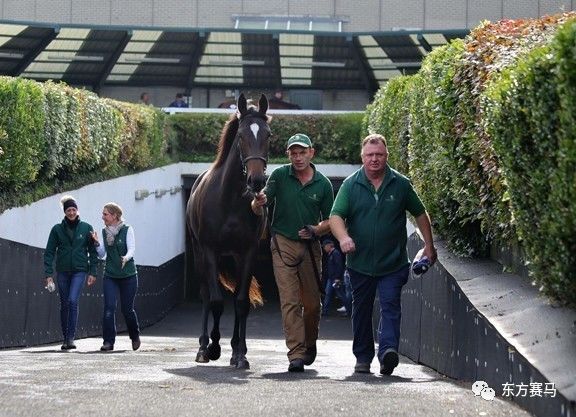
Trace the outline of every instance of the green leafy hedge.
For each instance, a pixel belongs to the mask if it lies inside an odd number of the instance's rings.
[[[285,145],[288,138],[298,132],[309,135],[314,144],[316,151],[316,159],[324,161],[336,161],[342,163],[359,163],[360,144],[362,128],[363,113],[342,114],[310,115],[287,115],[273,114],[270,125],[273,135],[270,147],[270,158],[286,158]],[[169,123],[176,137],[173,144],[176,159],[187,161],[194,161],[201,157],[212,156],[216,154],[217,145],[223,126],[229,115],[225,114],[199,114],[183,113],[170,116]]]
[[[366,130],[383,132],[388,138],[392,152],[401,155],[401,160],[390,160],[411,177],[431,213],[437,231],[446,238],[451,249],[463,256],[485,256],[491,244],[515,246],[519,243],[525,253],[525,261],[535,281],[545,293],[563,302],[576,304],[576,262],[573,254],[576,247],[576,137],[576,101],[575,12],[536,19],[483,23],[463,41],[458,40],[430,53],[418,74],[392,81],[379,92],[365,119]]]
[[[410,109],[414,79],[411,77],[399,77],[391,80],[381,89],[377,93],[373,102],[367,108],[363,122],[363,131],[371,133],[381,133],[386,137],[390,155],[389,160],[392,165],[401,172],[408,173],[409,169],[408,146],[410,139],[410,118],[406,117]]]
[[[229,114],[180,114],[168,116],[159,110],[146,106],[100,98],[88,91],[53,82],[40,83],[18,78],[0,77],[0,213],[8,208],[25,204],[64,190],[161,165],[173,161],[213,160],[221,132]],[[270,155],[285,162],[285,143],[287,138],[297,132],[307,133],[315,143],[318,161],[358,162],[362,114],[350,114],[295,116],[275,115],[272,122],[273,138]]]
[[[43,129],[45,118],[43,110],[43,94],[39,84],[25,79],[14,79],[6,77],[0,77],[0,129],[5,135],[1,144],[3,151],[0,157],[0,190],[6,187],[20,188],[36,179],[40,170],[44,157]]]
[[[0,212],[17,204],[25,204],[60,190],[61,183],[67,182],[83,185],[97,177],[101,179],[104,172],[107,178],[124,173],[156,166],[166,161],[166,136],[164,132],[165,113],[153,108],[98,98],[94,93],[50,82],[40,83],[19,78],[0,77]]]
[[[576,57],[574,49],[576,42],[576,19],[564,25],[552,43],[533,51],[514,67],[504,73],[487,90],[484,105],[486,109],[485,127],[493,139],[494,146],[500,158],[502,170],[507,181],[511,210],[518,232],[518,237],[525,250],[536,282],[545,293],[555,298],[574,302],[576,298],[576,263],[573,258],[576,247],[576,135]]]

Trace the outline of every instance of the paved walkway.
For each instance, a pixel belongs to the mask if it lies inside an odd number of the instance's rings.
[[[463,384],[446,378],[403,357],[393,376],[353,375],[354,358],[351,353],[350,326],[348,319],[339,317],[323,317],[317,361],[302,374],[289,374],[278,306],[268,305],[253,312],[249,318],[248,360],[252,363],[249,371],[236,370],[228,365],[231,350],[229,344],[232,326],[231,308],[227,308],[222,327],[222,359],[208,364],[195,364],[194,359],[198,345],[199,319],[199,304],[189,304],[178,307],[159,323],[143,330],[141,350],[132,353],[127,335],[119,335],[114,352],[100,353],[101,338],[78,339],[76,351],[62,352],[59,345],[47,345],[33,348],[0,350],[0,416],[105,416],[109,417],[122,416],[335,416],[529,416],[516,405],[500,398],[489,401],[473,395],[469,383]],[[379,369],[376,361],[372,365],[374,372]]]

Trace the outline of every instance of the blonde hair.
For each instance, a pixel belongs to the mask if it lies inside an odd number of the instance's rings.
[[[119,221],[123,221],[122,214],[123,216],[123,212],[122,208],[118,204],[113,202],[110,202],[106,204],[105,203],[104,207],[109,213],[116,216],[116,217]]]
[[[67,208],[71,207],[75,207],[78,211],[78,208],[76,200],[73,196],[69,195],[64,195],[60,200],[60,205],[64,212],[66,212]],[[70,202],[72,203],[67,203]]]
[[[385,138],[383,135],[379,134],[370,134],[363,139],[362,143],[362,147],[364,147],[367,143],[374,144],[382,143],[385,147],[387,147],[387,143]]]
[[[76,200],[73,196],[69,195],[64,195],[60,200],[60,204],[63,206],[66,201],[72,200],[76,201]]]

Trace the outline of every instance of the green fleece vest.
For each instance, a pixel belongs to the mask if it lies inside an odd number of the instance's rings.
[[[102,230],[102,234],[106,250],[105,275],[112,278],[129,278],[137,273],[135,264],[133,258],[128,261],[122,269],[121,259],[127,252],[127,246],[126,242],[128,226],[124,225],[117,234],[112,245],[108,245],[106,237],[105,229]]]

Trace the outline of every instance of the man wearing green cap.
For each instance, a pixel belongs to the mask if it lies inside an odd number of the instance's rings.
[[[287,154],[291,163],[278,168],[271,173],[264,191],[256,195],[252,203],[252,210],[260,216],[263,212],[263,206],[269,201],[274,204],[271,226],[272,239],[271,244],[274,272],[280,298],[283,326],[288,350],[289,372],[304,372],[304,365],[311,365],[315,359],[321,308],[320,272],[321,268],[321,250],[319,242],[314,238],[330,231],[328,219],[334,198],[332,185],[324,175],[317,171],[311,161],[315,152],[310,138],[304,134],[296,134],[287,141]]]

